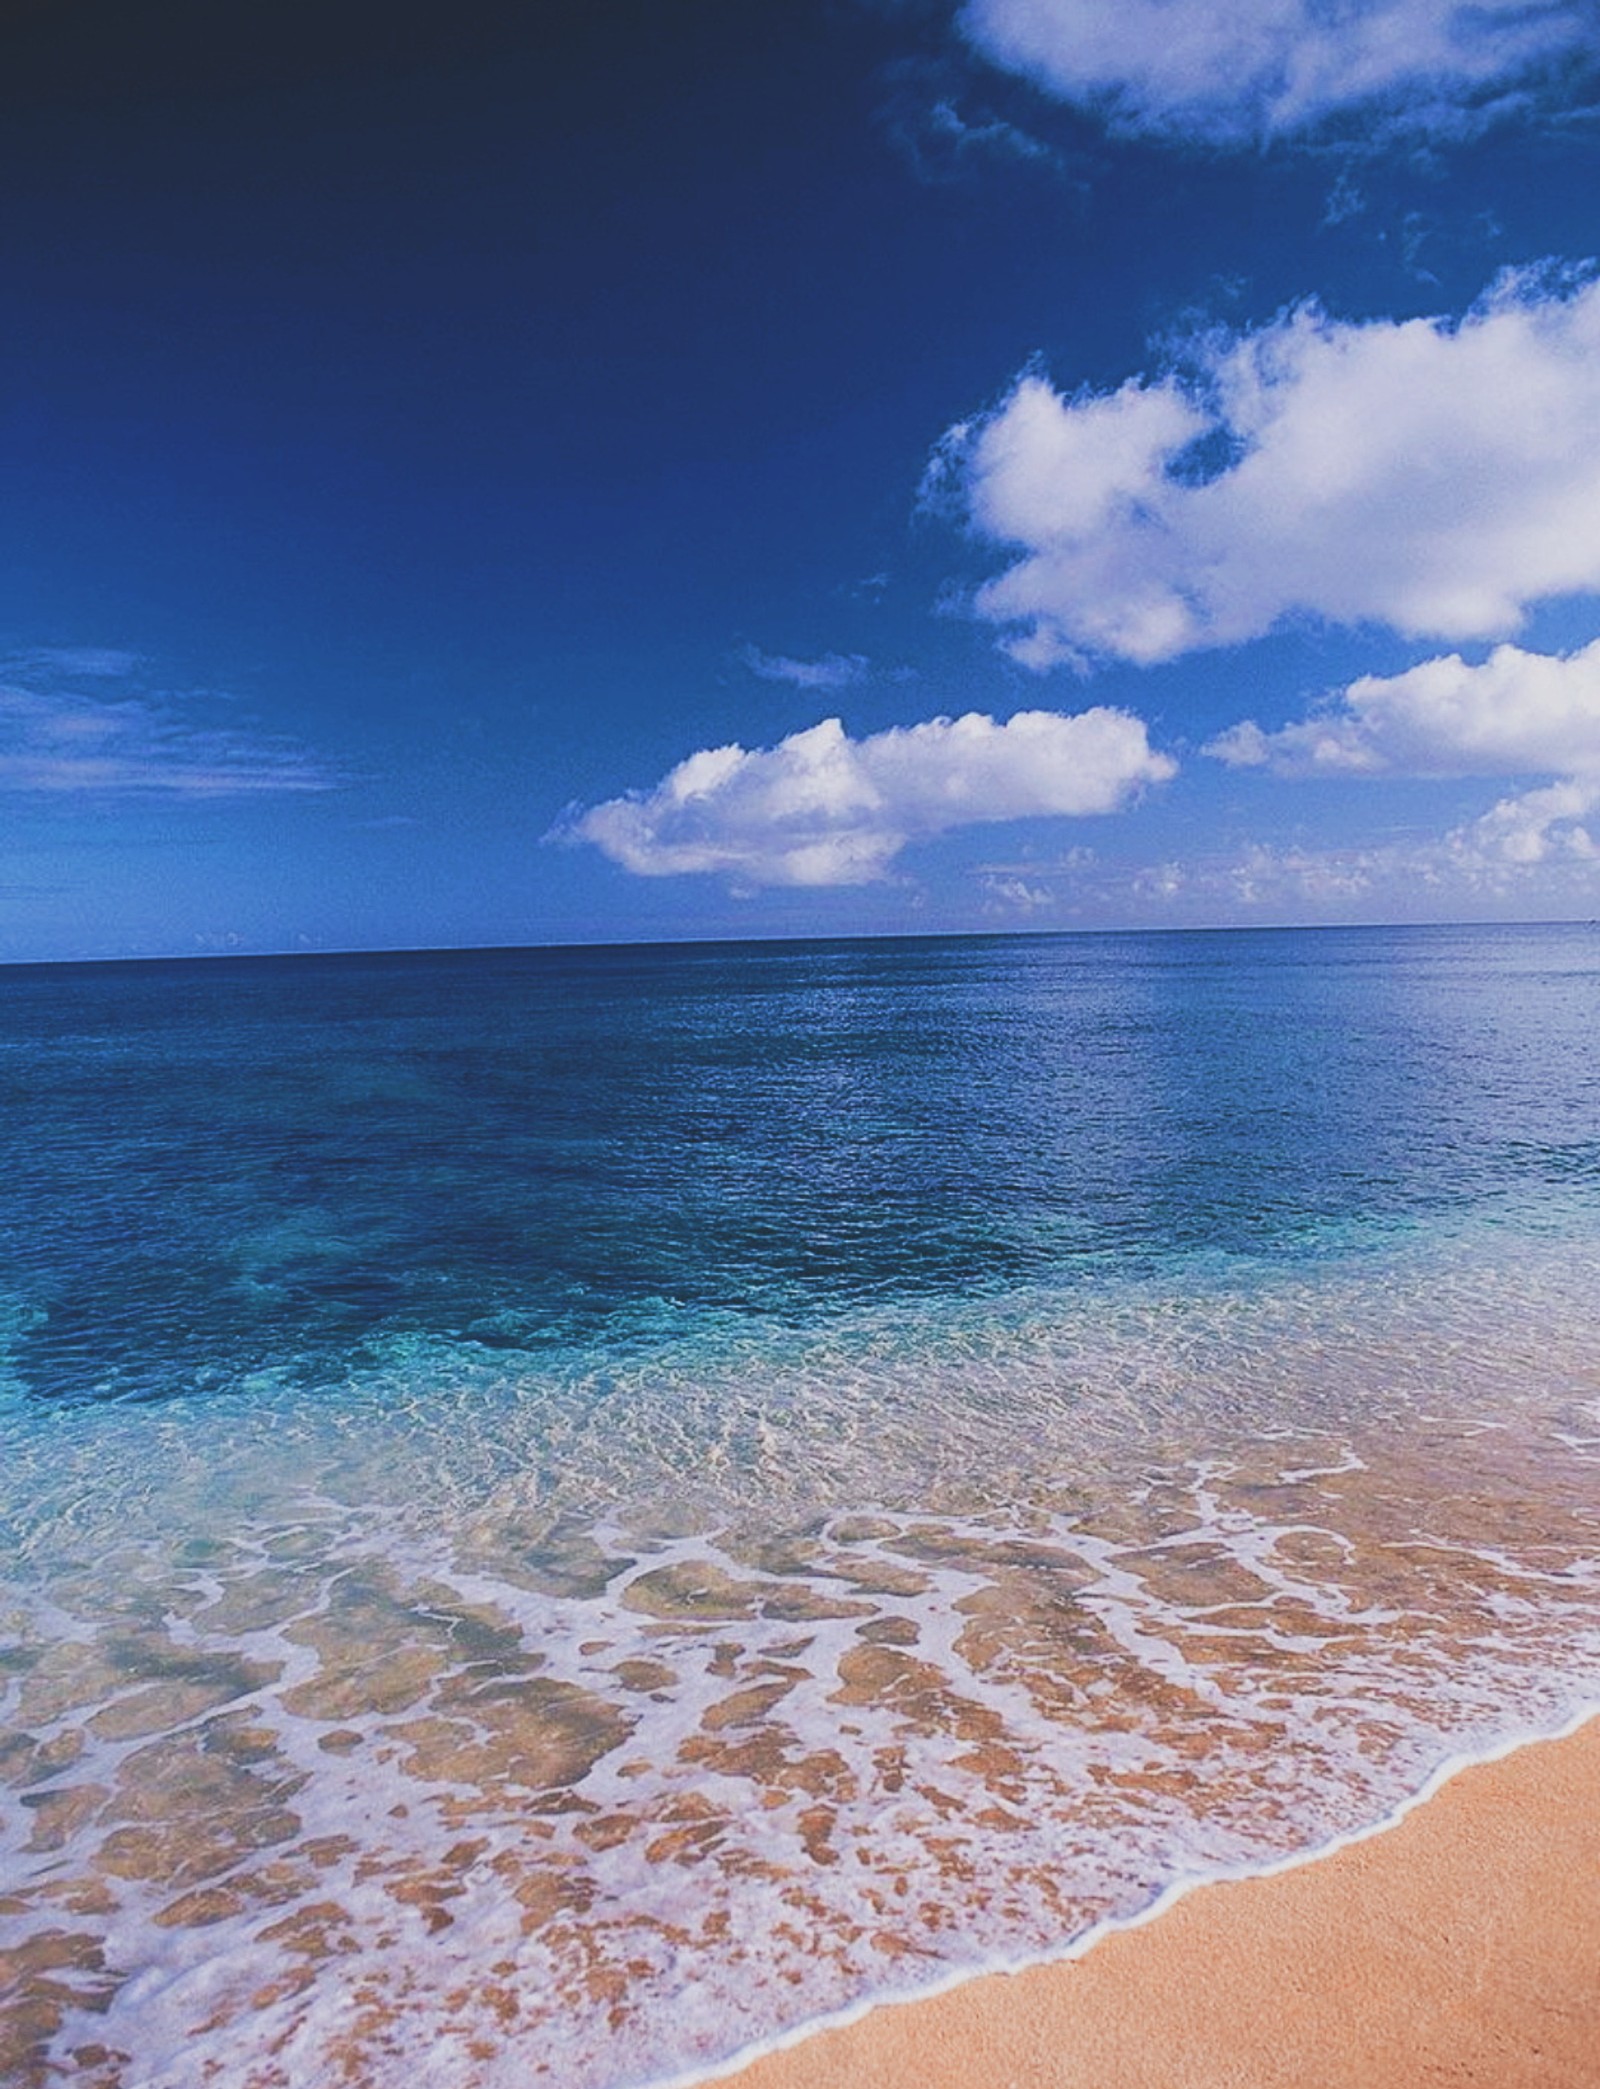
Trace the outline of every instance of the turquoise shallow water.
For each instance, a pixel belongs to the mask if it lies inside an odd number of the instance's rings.
[[[1593,1304],[1600,1238],[1600,929],[1576,926],[745,946],[23,969],[0,975],[0,1621],[0,1938],[8,1986],[0,2078],[128,2085],[399,2080],[610,2085],[667,2080],[863,1999],[1055,1949],[1185,1877],[1265,1862],[1379,1818],[1450,1758],[1558,1724],[1600,1696],[1600,1333]]]

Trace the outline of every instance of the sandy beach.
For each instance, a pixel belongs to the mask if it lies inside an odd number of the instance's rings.
[[[1586,2089],[1600,2082],[1600,1719],[1572,1734],[1461,1772],[1389,1830],[1287,1872],[1195,1890],[1148,1923],[1107,1937],[1079,1959],[974,1981],[933,1999],[888,2007],[755,2063],[731,2079],[742,2089],[1136,2089],[1416,2089],[1416,2085],[1480,2085],[1488,2089]]]

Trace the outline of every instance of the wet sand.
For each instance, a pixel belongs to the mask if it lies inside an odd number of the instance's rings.
[[[883,2007],[846,2028],[822,2032],[729,2078],[740,2089],[1259,2089],[1443,2089],[1596,2089],[1600,2082],[1600,1718],[1571,1735],[1462,1772],[1386,1831],[1288,1872],[1195,1890],[1145,1925],[1108,1936],[1078,1960],[973,1981],[934,1999]]]

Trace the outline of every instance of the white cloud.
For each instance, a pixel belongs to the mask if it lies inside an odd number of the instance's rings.
[[[863,655],[830,653],[811,660],[767,653],[754,646],[748,646],[739,654],[745,665],[761,679],[785,682],[803,690],[836,689],[861,680],[869,671],[870,662]]]
[[[1446,847],[1456,863],[1467,867],[1493,871],[1501,867],[1542,864],[1564,857],[1590,864],[1600,859],[1600,852],[1582,821],[1600,805],[1600,784],[1569,780],[1502,800],[1476,821],[1450,836]]]
[[[46,686],[31,686],[13,670],[13,678],[0,682],[0,790],[54,795],[132,793],[195,797],[322,790],[333,783],[301,749],[232,729],[207,728],[185,717],[171,705],[131,696],[109,701],[60,686],[61,674],[119,679],[131,669],[131,655],[56,653],[34,656],[50,672]]]
[[[1022,558],[976,593],[976,612],[1007,629],[1008,650],[1034,668],[1094,654],[1147,663],[1254,638],[1297,616],[1454,641],[1509,636],[1532,602],[1600,588],[1600,282],[1557,281],[1548,273],[1506,275],[1465,318],[1337,323],[1309,304],[1246,336],[1199,336],[1187,344],[1186,372],[1067,399],[1030,372],[990,417],[950,431],[930,470],[958,487],[978,532],[1022,551]]]
[[[1402,130],[1452,134],[1469,130],[1519,97],[1541,71],[1554,81],[1563,60],[1570,76],[1600,42],[1593,8],[1583,0],[1113,0],[966,0],[959,19],[966,37],[989,59],[1069,102],[1098,111],[1115,130],[1183,136],[1234,145],[1313,130],[1349,110]]]
[[[773,748],[750,750],[734,745],[700,751],[678,764],[654,790],[610,800],[580,815],[568,829],[635,874],[651,876],[715,872],[749,886],[839,886],[874,882],[907,843],[969,825],[1039,816],[1109,814],[1149,784],[1170,778],[1177,765],[1149,747],[1144,723],[1126,712],[1100,707],[1075,715],[1027,710],[1002,723],[977,713],[885,731],[854,741],[835,718],[790,736]]]
[[[1437,840],[1329,852],[1259,851],[1226,873],[1242,902],[1324,899],[1339,888],[1382,895],[1391,912],[1411,888],[1458,895],[1462,904],[1521,895],[1532,904],[1592,906],[1600,895],[1600,848],[1586,823],[1600,806],[1600,640],[1569,655],[1541,655],[1504,644],[1475,666],[1451,653],[1390,677],[1363,676],[1313,716],[1269,733],[1250,720],[1223,733],[1203,750],[1236,767],[1264,767],[1278,775],[1545,776],[1553,780],[1506,797]]]
[[[1350,685],[1334,704],[1304,720],[1268,733],[1249,720],[1217,737],[1205,750],[1233,766],[1262,766],[1284,775],[1403,773],[1416,776],[1554,774],[1600,776],[1600,640],[1570,655],[1543,655],[1503,644],[1479,665],[1469,665],[1457,653],[1429,660],[1393,677],[1364,676]]]
[[[1005,915],[1026,915],[1054,909],[1058,897],[1051,888],[1041,883],[1029,883],[1025,878],[1012,874],[985,874],[979,881],[991,904],[988,912]]]
[[[1542,913],[1589,912],[1600,902],[1600,845],[1584,822],[1600,808],[1600,784],[1565,782],[1509,797],[1443,835],[1328,847],[1249,842],[1224,857],[1151,865],[1133,874],[1129,890],[1144,912],[1156,907],[1169,919],[1212,921],[1259,919],[1387,920],[1469,918],[1490,909],[1531,918]],[[1102,905],[1114,896],[1101,887]]]

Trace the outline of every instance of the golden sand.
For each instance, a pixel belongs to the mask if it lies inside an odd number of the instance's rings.
[[[1289,1872],[1196,1890],[1147,1925],[1110,1935],[1078,1960],[974,1980],[937,1998],[882,2007],[850,2027],[822,2032],[731,2077],[737,2089],[1281,2089],[1600,2089],[1600,1719],[1572,1735],[1463,1772],[1389,1830]]]

